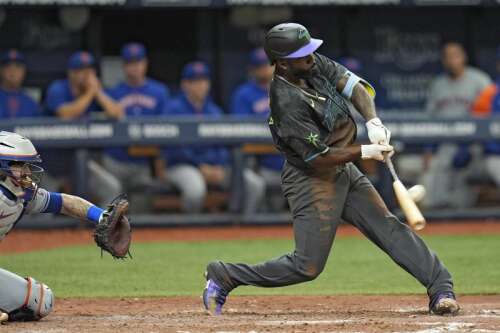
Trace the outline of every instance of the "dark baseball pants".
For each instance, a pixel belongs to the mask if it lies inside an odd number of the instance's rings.
[[[293,252],[257,265],[237,264],[219,262],[209,266],[208,274],[218,282],[225,290],[229,291],[240,285],[250,285],[264,287],[277,287],[295,284],[315,279],[323,270],[330,252],[338,225],[343,220],[359,229],[362,233],[392,258],[395,262],[418,280],[427,290],[429,295],[433,295],[437,292],[453,290],[453,285],[451,275],[438,258],[426,245],[407,225],[400,222],[387,208],[384,202],[368,179],[350,162],[345,167],[321,172],[307,173],[285,163],[282,178],[284,194],[289,203],[292,214],[295,239],[295,248]]]

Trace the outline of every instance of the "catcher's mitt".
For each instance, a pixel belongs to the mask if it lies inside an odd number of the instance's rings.
[[[131,227],[128,219],[126,215],[128,211],[129,205],[126,195],[122,194],[113,200],[108,206],[95,229],[94,234],[94,240],[101,249],[101,257],[103,250],[108,252],[116,259],[123,259],[127,258],[127,255],[131,257],[129,249],[131,241]]]

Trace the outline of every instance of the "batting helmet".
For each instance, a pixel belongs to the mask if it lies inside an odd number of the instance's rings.
[[[282,23],[270,29],[266,35],[264,49],[271,63],[274,63],[277,59],[284,58],[298,58],[306,56],[316,51],[323,42],[323,40],[311,38],[307,29],[302,25],[295,23]]]

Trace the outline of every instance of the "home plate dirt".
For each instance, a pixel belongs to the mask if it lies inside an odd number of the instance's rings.
[[[116,332],[145,332],[149,333],[170,332],[179,333],[218,332],[222,333],[299,332],[346,332],[402,332],[436,333],[449,332],[500,333],[500,295],[493,296],[465,296],[460,298],[462,313],[454,317],[444,317],[434,316],[427,313],[427,296],[275,296],[269,297],[263,296],[253,297],[233,296],[229,298],[223,316],[215,317],[207,315],[201,308],[200,297],[137,298],[123,299],[67,299],[57,300],[54,313],[39,322],[31,323],[11,323],[0,326],[0,332],[33,333]]]

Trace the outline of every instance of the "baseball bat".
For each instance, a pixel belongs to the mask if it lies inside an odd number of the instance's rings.
[[[386,156],[385,160],[388,168],[392,176],[393,180],[393,187],[395,195],[402,210],[406,218],[409,225],[415,230],[421,230],[425,227],[426,223],[425,219],[403,184],[400,180],[395,170],[394,166],[390,157]]]

